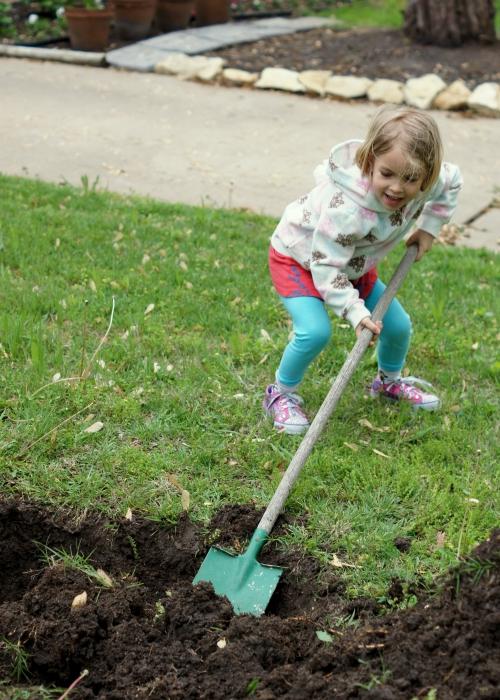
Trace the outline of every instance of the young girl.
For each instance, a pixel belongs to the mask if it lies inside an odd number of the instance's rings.
[[[429,114],[409,108],[382,107],[374,116],[365,141],[347,141],[333,148],[328,159],[315,170],[316,185],[312,191],[288,206],[271,239],[269,262],[273,283],[293,323],[294,336],[285,349],[273,383],[265,389],[264,408],[278,430],[293,434],[305,432],[309,425],[300,397],[295,393],[308,367],[329,341],[332,329],[325,305],[351,324],[357,335],[367,326],[378,338],[378,373],[371,386],[371,395],[406,402],[417,408],[433,410],[439,407],[439,397],[416,386],[431,387],[428,383],[412,377],[402,378],[402,371],[410,342],[411,324],[409,317],[397,300],[393,300],[381,324],[374,324],[370,315],[386,286],[377,277],[376,265],[413,227],[417,227],[406,243],[418,245],[417,261],[430,249],[443,224],[450,220],[462,182],[458,167],[442,162],[442,147],[437,125]]]

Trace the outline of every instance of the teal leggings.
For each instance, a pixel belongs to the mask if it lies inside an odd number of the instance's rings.
[[[277,373],[277,378],[282,384],[292,387],[300,383],[308,367],[330,340],[331,334],[331,323],[324,303],[320,298],[306,296],[291,298],[280,297],[293,322],[294,336],[285,349]],[[398,301],[394,298],[383,319],[383,327],[377,343],[377,353],[379,368],[388,372],[397,372],[403,368],[408,350],[412,330],[410,318]],[[371,313],[385,289],[385,285],[378,279],[373,289],[364,303]]]

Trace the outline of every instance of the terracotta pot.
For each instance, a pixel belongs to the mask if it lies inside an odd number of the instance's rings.
[[[75,50],[88,51],[96,51],[100,52],[105,50],[109,43],[110,27],[113,16],[113,12],[108,9],[90,9],[74,7],[67,7],[65,11],[65,15],[68,27],[68,32],[70,39],[71,48]]]
[[[229,0],[195,0],[196,22],[198,26],[202,26],[214,24],[225,23],[229,21],[230,15],[230,5]]]
[[[113,0],[115,16],[115,29],[116,33],[120,38],[128,40],[138,40],[148,36],[156,10],[156,0]]]
[[[188,25],[194,11],[195,4],[194,0],[158,0],[156,14],[156,26],[161,31],[166,32],[185,29]]]

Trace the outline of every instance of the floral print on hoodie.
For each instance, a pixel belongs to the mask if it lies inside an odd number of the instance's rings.
[[[316,185],[311,192],[288,205],[271,239],[271,244],[279,253],[291,257],[311,272],[315,286],[323,299],[339,317],[343,317],[355,328],[361,320],[371,315],[350,280],[355,280],[372,268],[415,226],[435,236],[439,234],[441,227],[450,220],[456,206],[457,195],[462,185],[462,180],[458,166],[443,162],[438,180],[429,191],[420,195],[396,212],[387,210],[371,191],[370,178],[363,175],[355,162],[355,155],[362,141],[352,140],[340,144],[332,149],[329,159],[314,170]]]

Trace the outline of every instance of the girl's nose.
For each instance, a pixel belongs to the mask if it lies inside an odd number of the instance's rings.
[[[389,189],[392,193],[397,194],[402,194],[404,190],[402,183],[398,180],[394,180],[390,185]]]

